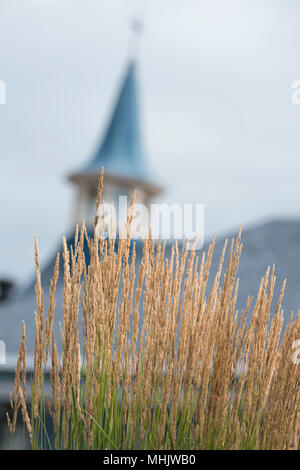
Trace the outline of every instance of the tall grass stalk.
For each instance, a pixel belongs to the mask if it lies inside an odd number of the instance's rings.
[[[57,449],[300,449],[299,372],[291,357],[292,342],[300,338],[300,315],[283,330],[283,313],[281,307],[284,284],[273,315],[271,306],[275,283],[275,271],[268,269],[261,282],[255,303],[249,300],[243,311],[237,312],[238,281],[236,277],[241,250],[241,236],[224,247],[211,289],[207,291],[215,240],[200,260],[194,251],[174,244],[170,258],[165,258],[165,244],[153,241],[150,235],[144,242],[142,258],[136,273],[135,245],[129,238],[130,215],[125,228],[126,238],[118,240],[98,238],[99,215],[95,216],[95,235],[90,238],[84,225],[76,232],[74,248],[68,249],[65,238],[63,244],[64,279],[63,318],[61,329],[62,356],[59,355],[53,328],[55,313],[55,293],[59,270],[59,254],[51,283],[48,311],[45,315],[37,243],[35,248],[37,306],[35,315],[36,337],[30,408],[29,412],[26,388],[26,340],[24,323],[15,379],[15,389],[11,399],[12,413],[8,418],[10,429],[14,431],[20,409],[34,449],[51,446]],[[51,416],[54,438],[50,443],[45,421],[47,411]],[[49,372],[53,394],[47,400],[44,387],[45,377]],[[100,209],[103,178],[102,172],[99,188],[96,214]],[[90,254],[89,266],[85,263],[84,248],[87,242]],[[226,249],[229,253],[225,272],[223,267]]]

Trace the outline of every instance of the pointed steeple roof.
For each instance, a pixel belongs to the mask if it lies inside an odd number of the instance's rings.
[[[75,175],[70,176],[73,181],[80,175],[96,173],[98,175],[103,166],[106,176],[149,184],[154,188],[153,179],[147,165],[141,137],[138,94],[136,64],[134,60],[130,60],[127,67],[120,89],[118,96],[100,146],[93,157],[84,168]]]

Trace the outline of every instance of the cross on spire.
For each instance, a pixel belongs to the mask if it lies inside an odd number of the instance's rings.
[[[137,17],[135,17],[131,20],[130,24],[130,28],[131,32],[129,42],[129,57],[133,60],[137,58],[139,50],[140,40],[142,33],[143,33],[144,25],[141,19]]]

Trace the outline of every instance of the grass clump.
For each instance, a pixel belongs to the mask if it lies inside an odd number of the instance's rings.
[[[128,236],[118,240],[98,238],[99,217],[95,216],[95,235],[90,238],[84,226],[76,234],[74,247],[69,250],[64,238],[63,251],[64,273],[63,322],[61,329],[62,354],[59,354],[53,327],[55,312],[55,293],[59,270],[59,256],[56,263],[50,290],[48,313],[44,316],[43,293],[36,243],[36,339],[30,404],[27,399],[26,382],[26,335],[24,322],[15,380],[15,389],[11,400],[12,414],[8,419],[11,432],[16,426],[17,414],[20,409],[34,449],[47,445],[59,449],[300,449],[299,372],[292,360],[292,343],[300,337],[300,315],[283,330],[283,313],[281,307],[284,285],[273,316],[271,310],[275,281],[274,270],[268,269],[260,284],[256,300],[252,308],[249,300],[243,311],[237,312],[238,281],[236,276],[242,246],[240,236],[230,244],[226,270],[223,276],[224,259],[227,248],[225,244],[211,288],[207,291],[214,246],[214,240],[206,253],[200,258],[185,245],[180,249],[174,244],[170,258],[165,258],[165,244],[153,241],[150,236],[144,242],[142,258],[137,271],[135,245]],[[54,440],[51,444],[45,418],[48,408],[51,416]],[[45,395],[44,383],[47,373],[50,377],[52,392],[48,400]],[[84,243],[89,247],[90,263],[87,267],[84,254]],[[97,207],[99,211],[103,175],[100,181]],[[130,224],[128,216],[126,234]]]

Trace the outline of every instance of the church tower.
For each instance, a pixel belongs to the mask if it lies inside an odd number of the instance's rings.
[[[76,184],[77,196],[73,223],[80,225],[84,219],[88,228],[93,225],[98,181],[101,170],[104,166],[104,188],[102,198],[107,203],[113,203],[117,212],[119,196],[127,196],[129,200],[135,188],[137,193],[135,202],[145,204],[148,208],[152,199],[161,192],[161,188],[154,180],[148,167],[141,136],[137,76],[137,64],[135,59],[130,59],[127,65],[120,89],[103,137],[101,144],[90,161],[80,169],[69,176],[69,180]]]

